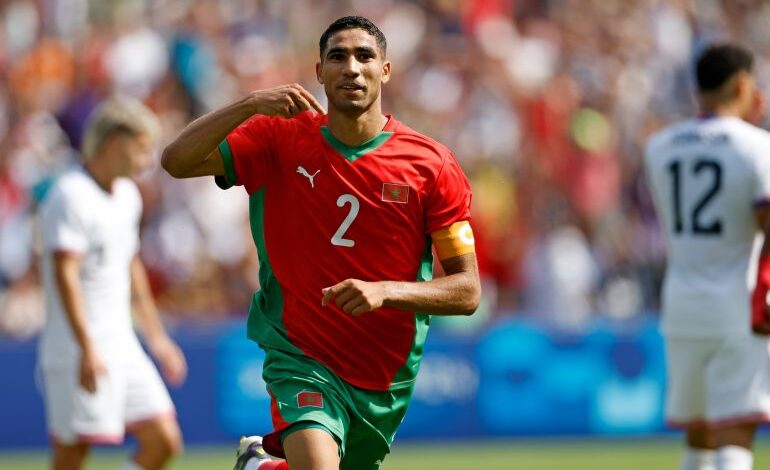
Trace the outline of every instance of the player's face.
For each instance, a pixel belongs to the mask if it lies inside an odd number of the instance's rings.
[[[360,114],[369,109],[375,103],[379,103],[381,85],[389,80],[390,72],[390,62],[386,61],[382,51],[378,46],[375,38],[366,31],[355,28],[339,31],[330,37],[323,57],[316,67],[318,81],[324,86],[330,109],[335,108],[343,112],[356,113]]]
[[[117,135],[113,137],[112,150],[114,153],[115,170],[116,176],[129,177],[136,176],[151,166],[153,161],[153,151],[152,140],[149,135],[143,134],[138,135]]]

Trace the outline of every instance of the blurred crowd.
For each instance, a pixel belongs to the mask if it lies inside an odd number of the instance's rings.
[[[484,303],[475,325],[483,325],[499,315],[530,314],[567,327],[578,327],[597,314],[621,319],[657,309],[665,251],[640,170],[643,144],[652,131],[696,112],[692,91],[692,58],[708,42],[731,39],[749,46],[757,56],[756,70],[762,87],[770,87],[770,3],[763,0],[133,0],[0,0],[0,332],[24,337],[40,329],[45,310],[37,274],[36,207],[57,174],[78,160],[79,139],[90,111],[107,94],[117,92],[139,97],[160,116],[165,144],[193,118],[257,89],[290,82],[300,83],[325,103],[322,89],[314,80],[319,36],[333,19],[353,13],[371,18],[385,33],[394,76],[384,89],[384,111],[452,148],[465,171],[474,191],[473,222],[484,285]],[[145,206],[141,249],[160,308],[169,319],[207,321],[245,314],[257,281],[257,261],[247,222],[247,199],[238,188],[221,192],[211,179],[173,180],[158,167],[139,178]]]

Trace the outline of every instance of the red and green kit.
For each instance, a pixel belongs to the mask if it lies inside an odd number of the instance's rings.
[[[248,335],[267,352],[266,370],[273,351],[284,357],[296,357],[336,375],[342,382],[365,393],[411,390],[418,370],[430,316],[386,307],[356,317],[346,314],[334,304],[321,307],[322,289],[349,278],[367,281],[424,281],[432,278],[431,234],[470,217],[470,185],[451,152],[439,143],[420,134],[389,116],[387,124],[377,136],[354,148],[336,139],[327,128],[327,116],[308,111],[289,119],[257,115],[240,125],[219,146],[228,183],[243,185],[250,198],[250,223],[260,262],[260,290],[254,295],[248,318]],[[317,408],[320,401],[312,386],[294,400],[277,397],[270,374],[264,374],[274,399],[274,420],[277,431],[299,420],[286,418],[281,403],[291,401],[300,408]]]

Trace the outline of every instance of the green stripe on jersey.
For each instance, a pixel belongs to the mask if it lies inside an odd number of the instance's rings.
[[[268,255],[264,235],[265,187],[250,195],[249,202],[250,223],[253,239],[257,249],[259,261],[259,275],[260,289],[254,294],[249,311],[247,326],[247,337],[259,343],[262,348],[271,348],[295,354],[303,354],[301,350],[292,344],[288,339],[282,316],[284,303],[281,287],[273,272]]]
[[[415,333],[412,348],[404,365],[399,369],[395,375],[390,388],[392,390],[401,388],[407,386],[413,386],[418,372],[430,321],[430,315],[415,312]],[[426,240],[426,245],[422,256],[417,278],[417,282],[425,282],[433,279],[433,264],[432,243],[429,236]]]
[[[228,184],[232,186],[236,184],[236,175],[233,161],[232,152],[230,148],[229,144],[226,139],[219,144],[218,148],[222,157],[225,174],[226,179]]]
[[[319,127],[324,138],[332,147],[343,155],[348,161],[353,162],[359,158],[381,146],[391,138],[394,133],[389,131],[383,131],[371,139],[357,146],[350,146],[342,142],[333,135],[326,125]]]

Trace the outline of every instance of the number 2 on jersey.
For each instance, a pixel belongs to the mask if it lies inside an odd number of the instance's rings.
[[[331,239],[331,243],[336,246],[351,247],[355,246],[355,241],[353,240],[344,238],[345,233],[349,228],[358,215],[360,205],[358,199],[354,196],[350,194],[343,194],[337,199],[336,203],[338,207],[342,207],[347,203],[351,203],[350,211],[341,224]]]
[[[721,188],[722,180],[722,168],[717,161],[702,158],[694,161],[691,170],[691,175],[695,178],[702,178],[710,176],[710,184],[705,192],[700,197],[690,213],[690,227],[693,234],[698,235],[718,235],[722,233],[722,222],[719,218],[708,224],[702,220],[702,213],[717,195]],[[685,230],[683,217],[682,200],[683,183],[686,179],[682,169],[683,165],[681,161],[676,160],[667,166],[672,179],[673,225],[674,233],[680,234]]]

